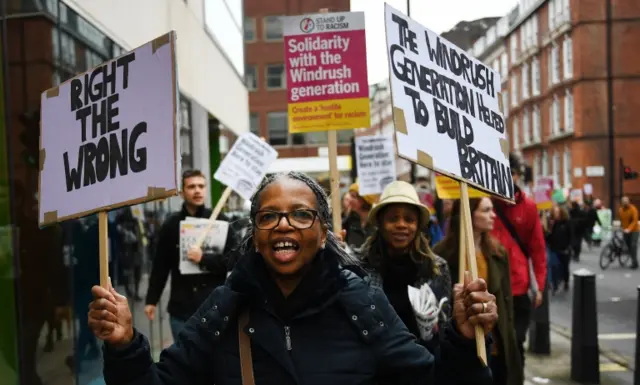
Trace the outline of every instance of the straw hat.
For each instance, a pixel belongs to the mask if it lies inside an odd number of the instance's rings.
[[[367,221],[371,224],[376,224],[378,212],[388,205],[393,204],[407,204],[412,205],[418,208],[420,212],[420,228],[424,228],[428,223],[430,216],[430,212],[428,208],[420,202],[418,195],[414,187],[409,183],[402,181],[394,181],[386,186],[382,194],[381,194],[379,202],[370,210]]]

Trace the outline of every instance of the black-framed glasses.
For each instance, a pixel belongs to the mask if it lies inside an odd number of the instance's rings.
[[[255,214],[253,222],[256,227],[261,230],[271,230],[276,228],[284,216],[290,226],[300,230],[308,229],[313,226],[318,215],[317,210],[305,209],[300,209],[289,212],[280,212],[269,210],[263,210],[259,211]]]

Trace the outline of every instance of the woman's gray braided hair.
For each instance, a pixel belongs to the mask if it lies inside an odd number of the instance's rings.
[[[303,183],[309,187],[316,197],[317,205],[318,218],[327,229],[326,249],[334,253],[337,257],[340,263],[344,265],[358,265],[357,260],[345,251],[332,231],[332,213],[328,198],[323,188],[317,181],[305,174],[299,172],[292,171],[285,173],[268,174],[262,181],[258,187],[251,201],[250,215],[251,221],[250,228],[243,241],[243,252],[251,251],[253,247],[254,218],[259,208],[260,202],[260,195],[266,187],[280,179],[284,178],[298,181]]]

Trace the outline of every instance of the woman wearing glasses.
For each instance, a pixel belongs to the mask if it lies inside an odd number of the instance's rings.
[[[353,263],[330,230],[331,215],[323,189],[305,174],[291,173],[266,178],[255,195],[251,209],[252,227],[243,245],[242,255],[226,284],[216,289],[198,311],[187,323],[174,345],[163,352],[158,363],[153,364],[147,339],[133,328],[127,299],[111,289],[93,288],[94,300],[90,306],[89,323],[96,336],[105,341],[104,358],[104,374],[107,385],[210,385],[244,384],[273,385],[302,384],[308,385],[397,384],[488,384],[491,380],[490,371],[482,366],[476,356],[473,326],[480,325],[489,333],[497,319],[496,309],[482,304],[495,302],[482,280],[456,287],[455,321],[440,333],[439,344],[429,351],[418,343],[398,317],[382,292],[368,284],[360,269],[348,266]]]

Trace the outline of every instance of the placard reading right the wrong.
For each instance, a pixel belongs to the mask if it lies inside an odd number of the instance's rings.
[[[499,107],[500,78],[498,73],[457,47],[390,6],[385,5],[385,21],[395,128],[398,155],[404,158],[506,199],[513,200],[514,190],[512,177],[508,159],[508,144],[505,133],[505,122]]]

